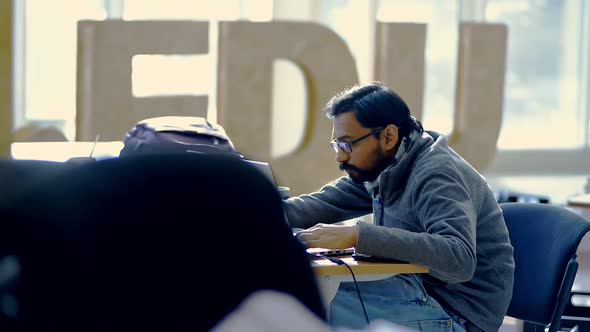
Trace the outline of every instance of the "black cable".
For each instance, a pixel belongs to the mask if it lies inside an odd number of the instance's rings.
[[[366,309],[358,285],[356,278],[352,269],[347,263],[342,260],[337,258],[320,255],[309,254],[312,256],[316,258],[322,258],[330,261],[334,263],[339,265],[343,265],[348,268],[352,276],[357,293],[360,303],[362,307],[363,311],[367,324],[368,326],[370,323]]]

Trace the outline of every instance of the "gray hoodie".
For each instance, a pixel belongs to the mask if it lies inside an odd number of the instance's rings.
[[[353,182],[347,177],[343,177],[324,187],[318,192],[289,199],[285,203],[285,210],[291,227],[307,228],[317,223],[332,223],[364,215],[373,211],[374,224],[359,223],[359,234],[356,248],[357,252],[398,259],[429,267],[431,273],[424,278],[429,294],[485,331],[498,331],[511,299],[514,269],[513,251],[501,210],[485,179],[463,159],[450,148],[445,137],[433,132],[420,133],[416,131],[402,143],[403,151],[396,155],[396,159],[379,177],[374,183],[365,183],[366,188]]]

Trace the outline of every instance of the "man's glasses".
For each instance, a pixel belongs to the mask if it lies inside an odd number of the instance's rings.
[[[376,134],[380,133],[383,129],[384,128],[380,128],[372,131],[366,135],[359,138],[353,141],[349,142],[342,142],[335,139],[330,142],[331,146],[337,154],[340,148],[344,153],[350,154],[352,151],[352,145],[353,145],[361,141],[374,134]]]

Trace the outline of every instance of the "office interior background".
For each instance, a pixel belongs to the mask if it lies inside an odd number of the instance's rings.
[[[345,41],[354,57],[360,82],[365,83],[373,80],[375,22],[414,22],[427,24],[425,80],[423,122],[425,128],[448,134],[453,128],[459,22],[465,21],[503,23],[508,27],[507,69],[505,78],[503,119],[495,160],[510,160],[510,167],[490,168],[484,173],[494,188],[549,196],[555,204],[565,203],[568,197],[584,192],[590,170],[590,2],[582,0],[297,0],[14,0],[12,9],[13,63],[12,97],[13,129],[30,124],[58,127],[69,141],[75,140],[77,25],[78,20],[122,19],[127,20],[196,20],[209,22],[209,54],[182,56],[139,55],[133,58],[133,95],[138,96],[187,94],[209,96],[208,118],[216,121],[218,21],[239,20],[261,21],[286,20],[317,22],[333,30]],[[304,79],[299,69],[287,61],[277,60],[274,65],[272,153],[276,156],[287,154],[295,148],[303,135],[305,96]],[[326,141],[326,153],[332,152]]]

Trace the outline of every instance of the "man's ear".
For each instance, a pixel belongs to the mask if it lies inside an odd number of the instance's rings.
[[[389,125],[383,129],[382,134],[382,138],[381,142],[382,146],[385,151],[389,151],[393,150],[396,146],[399,138],[399,132],[397,126],[396,126],[392,124]]]

